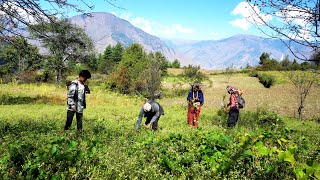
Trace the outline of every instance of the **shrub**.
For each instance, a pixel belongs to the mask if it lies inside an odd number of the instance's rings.
[[[275,77],[270,75],[264,74],[262,74],[258,76],[259,80],[260,83],[264,85],[264,87],[269,88],[273,85],[275,81]]]
[[[118,70],[118,71],[111,74],[110,77],[107,88],[109,88],[113,90],[115,90],[119,92],[124,94],[128,94],[129,93],[130,81],[128,70],[127,68],[122,68]]]
[[[187,65],[189,66],[185,68],[183,73],[182,76],[185,80],[186,81],[190,83],[198,82],[199,83],[203,82],[204,80],[208,80],[208,77],[204,74],[201,72],[200,71],[200,66]]]
[[[168,98],[181,97],[183,97],[187,95],[190,89],[191,88],[184,88],[182,82],[175,82],[172,87],[173,88],[168,89],[165,89],[164,96]]]
[[[249,76],[252,77],[258,77],[259,75],[257,70],[253,69],[251,69],[248,73]]]
[[[272,127],[272,128],[284,125],[284,122],[282,120],[276,113],[267,111],[265,110],[258,110],[257,113],[257,118],[261,126],[268,127]]]
[[[160,52],[150,53],[145,52],[142,46],[138,44],[133,44],[126,49],[122,57],[120,62],[116,65],[115,70],[111,73],[109,81],[107,88],[110,88],[123,94],[140,94],[147,98],[153,99],[158,96],[157,92],[159,92],[161,88],[161,82],[163,78],[167,73],[167,68],[168,66],[166,57],[162,54]]]
[[[248,128],[255,129],[255,128],[274,129],[280,127],[282,127],[284,124],[283,120],[279,117],[276,113],[265,110],[260,108],[255,112],[249,112],[249,111],[242,114],[241,115],[241,120],[239,123],[239,125],[244,126]]]

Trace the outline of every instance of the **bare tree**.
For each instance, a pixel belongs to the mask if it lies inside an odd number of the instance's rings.
[[[272,38],[277,38],[284,42],[289,49],[295,57],[301,60],[307,60],[311,61],[310,56],[313,52],[318,50],[319,46],[320,29],[320,11],[319,0],[246,0],[246,7],[249,12],[247,17],[247,20],[253,24],[266,35]],[[292,48],[292,43],[296,43],[310,48],[311,50],[307,52],[300,51]]]
[[[72,0],[45,0],[41,1],[35,0],[0,0],[0,41],[5,41],[10,42],[10,36],[16,35],[23,36],[26,38],[30,38],[25,32],[26,27],[31,28],[31,25],[36,24],[40,24],[44,22],[48,22],[59,25],[56,17],[62,18],[66,18],[67,12],[74,11],[80,14],[90,15],[90,11],[94,9],[94,5],[88,3],[84,0],[77,0],[78,4],[74,4]],[[108,0],[103,0],[107,3],[113,6],[118,7]],[[44,5],[39,3],[41,2],[48,5],[46,6],[42,6]]]
[[[229,65],[225,70],[225,72],[224,72],[227,78],[226,84],[227,83],[231,82],[230,81],[230,79],[235,72],[235,68],[233,64]]]
[[[163,78],[163,73],[164,69],[161,67],[164,60],[162,60],[163,55],[155,53],[156,54],[150,53],[149,56],[150,59],[149,66],[145,71],[146,76],[145,76],[147,88],[148,96],[151,99],[155,99],[160,98],[161,93],[160,88],[161,90],[161,82]]]
[[[320,72],[318,71],[285,71],[285,75],[287,76],[294,86],[298,97],[298,109],[297,107],[298,117],[300,119],[302,119],[304,110],[304,107],[307,97],[309,94],[314,84],[316,84],[319,80],[319,76]]]

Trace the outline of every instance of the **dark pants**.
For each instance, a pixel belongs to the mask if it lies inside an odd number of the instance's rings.
[[[153,131],[157,130],[158,126],[158,122],[160,118],[160,115],[152,124],[152,130],[155,130]],[[146,120],[145,125],[149,124],[151,120],[153,117],[152,115],[148,115],[150,116],[146,116]]]
[[[72,111],[68,110],[67,113],[67,118],[65,126],[65,128],[63,129],[68,130],[72,124],[72,122],[75,112],[76,114],[77,126],[77,130],[80,131],[82,130],[82,121],[83,113],[79,113]]]
[[[228,121],[228,127],[234,127],[236,124],[238,120],[239,116],[239,111],[236,107],[232,107],[229,112]]]

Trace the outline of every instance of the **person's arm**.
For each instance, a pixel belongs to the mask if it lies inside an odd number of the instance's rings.
[[[192,98],[192,91],[189,91],[187,99],[188,101],[192,100],[193,96]]]
[[[143,108],[141,108],[139,114],[138,119],[136,123],[135,129],[138,130],[140,127],[140,125],[142,121],[142,119],[144,112]]]
[[[202,91],[200,94],[199,92],[199,97],[200,105],[202,106],[204,103],[204,96]]]
[[[77,106],[74,98],[76,91],[75,93],[76,89],[76,85],[75,84],[71,84],[68,91],[67,96],[67,102],[68,104],[71,108],[71,110],[76,111],[76,106]]]
[[[229,98],[229,104],[228,102],[227,107],[231,105],[231,94]]]

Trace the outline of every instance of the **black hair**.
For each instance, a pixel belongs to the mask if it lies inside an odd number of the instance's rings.
[[[91,73],[87,70],[82,70],[79,72],[79,76],[84,77],[87,79],[90,79],[91,77]]]

